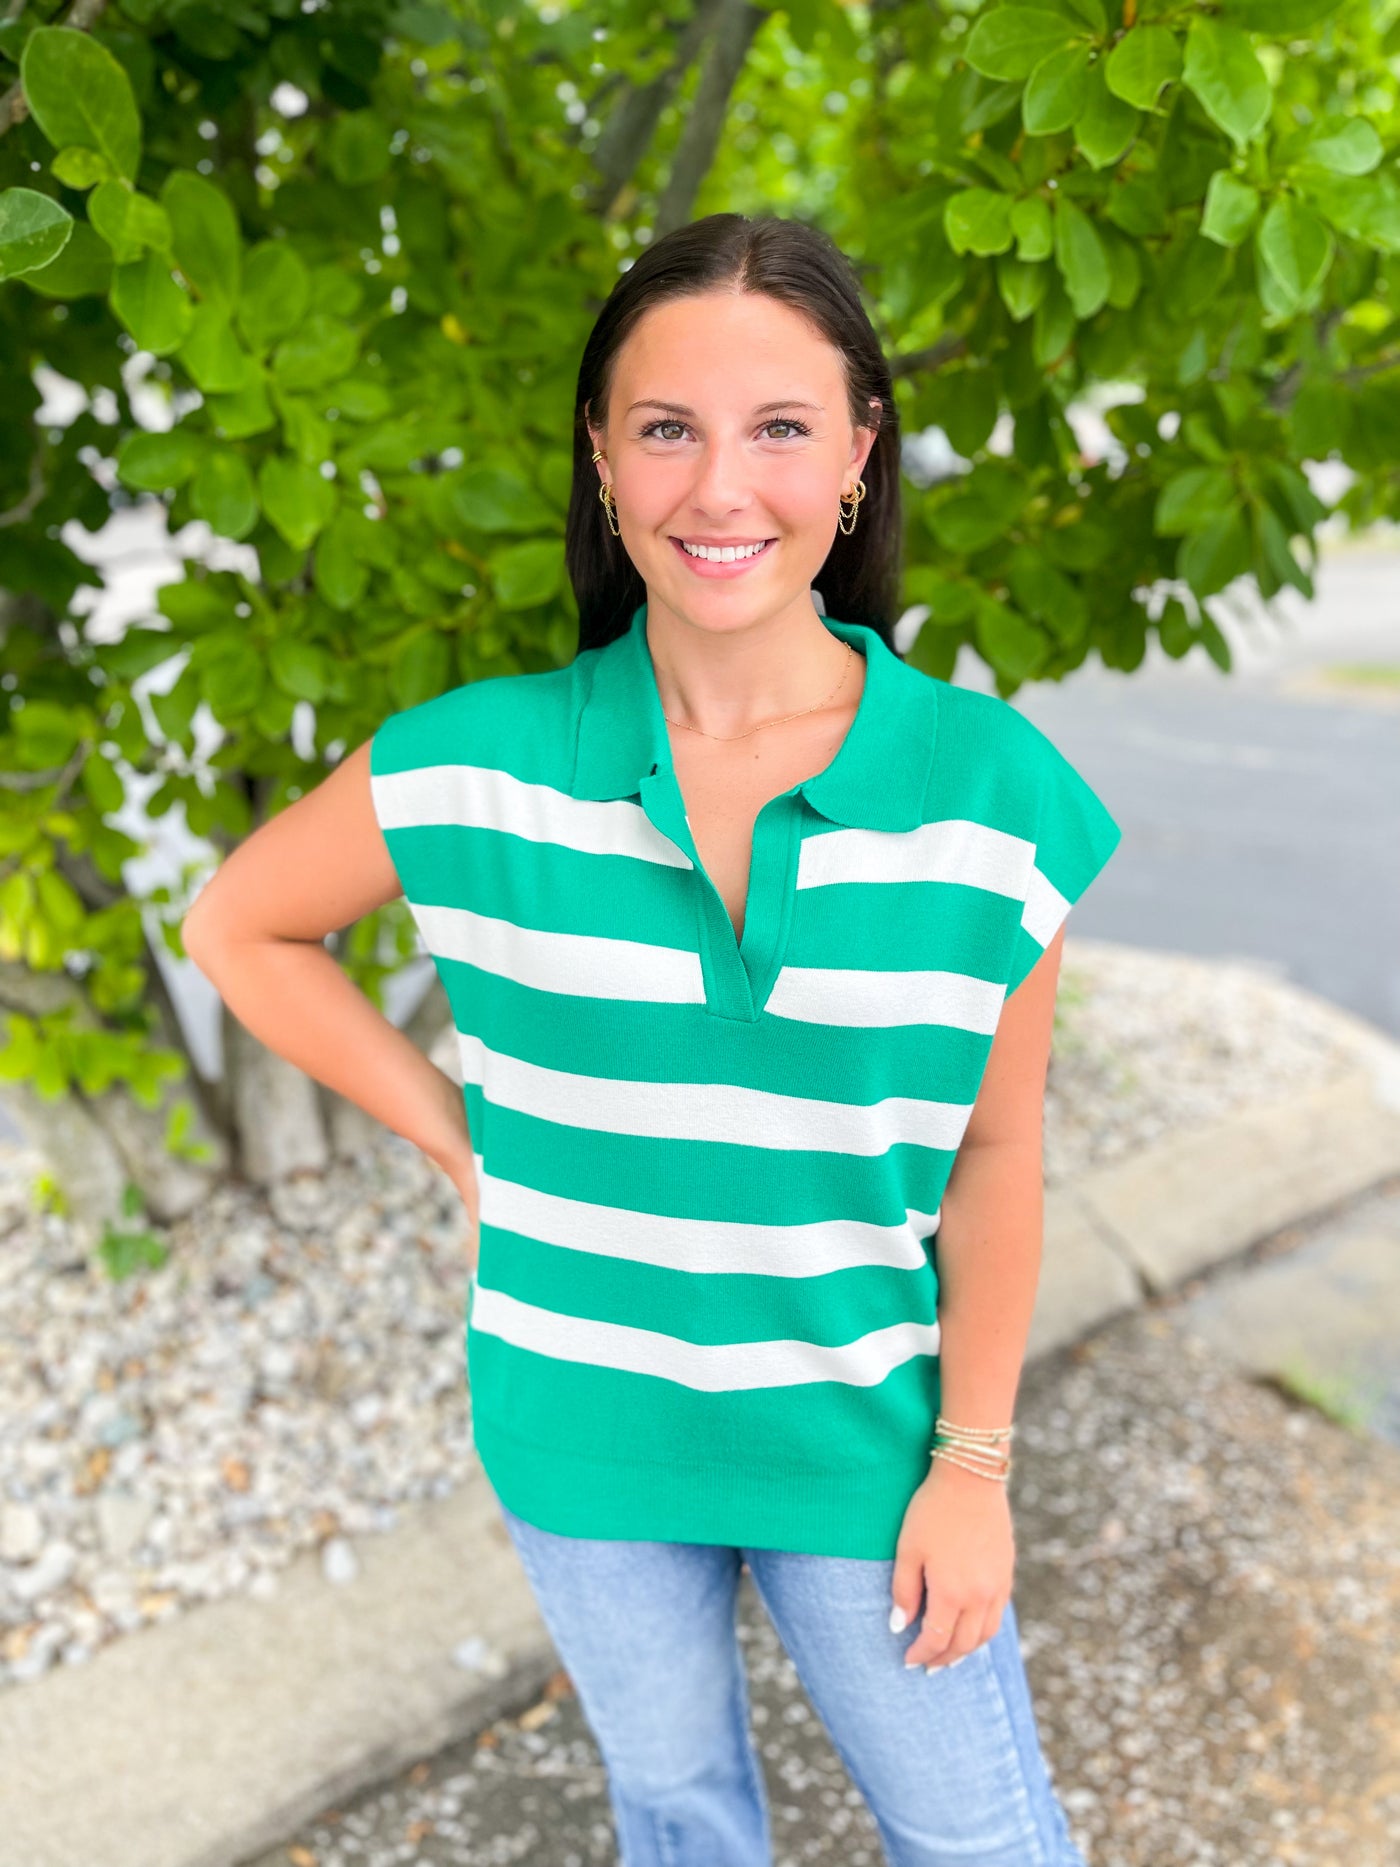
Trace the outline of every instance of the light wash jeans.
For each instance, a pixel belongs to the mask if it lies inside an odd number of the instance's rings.
[[[804,1689],[879,1828],[890,1867],[1083,1867],[1041,1751],[1011,1602],[996,1633],[957,1664],[934,1673],[903,1668],[902,1657],[921,1631],[921,1617],[898,1636],[888,1629],[894,1563],[721,1545],[569,1537],[534,1527],[500,1506],[539,1608],[605,1763],[622,1867],[772,1867],[768,1800],[750,1731],[747,1681],[736,1633],[736,1597],[744,1561]]]

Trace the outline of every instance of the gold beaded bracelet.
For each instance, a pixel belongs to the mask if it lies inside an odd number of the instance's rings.
[[[1011,1465],[1010,1443],[1015,1426],[993,1429],[958,1427],[940,1414],[936,1422],[936,1439],[932,1449],[933,1460],[943,1460],[980,1475],[1006,1484],[1009,1480]]]

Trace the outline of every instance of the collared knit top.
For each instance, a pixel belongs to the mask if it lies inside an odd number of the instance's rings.
[[[557,670],[476,680],[385,719],[370,746],[373,806],[412,915],[451,1001],[480,1194],[478,1254],[465,1309],[474,1444],[500,1501],[535,1526],[574,1536],[719,1543],[888,1560],[910,1498],[927,1474],[940,1393],[937,1246],[940,1204],[1005,1004],[1120,840],[1118,823],[1051,741],[1007,700],[930,677],[904,661],[872,628],[821,618],[867,658],[855,720],[826,768],[765,803],[757,816],[742,940],[697,853],[673,765],[641,604],[622,635]]]

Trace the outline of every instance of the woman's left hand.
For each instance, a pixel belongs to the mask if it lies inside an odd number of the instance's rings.
[[[928,1667],[954,1664],[997,1633],[1004,1608],[1012,1593],[1015,1556],[1014,1532],[1006,1484],[940,1459],[933,1459],[928,1477],[914,1494],[905,1514],[897,1543],[892,1584],[893,1606],[903,1611],[906,1627],[914,1622],[923,1603],[923,1626],[904,1656],[905,1663]]]

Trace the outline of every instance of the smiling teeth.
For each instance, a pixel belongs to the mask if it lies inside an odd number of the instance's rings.
[[[689,555],[715,561],[728,562],[753,556],[765,548],[767,541],[762,541],[752,546],[726,546],[722,547],[694,545],[682,541],[682,547]]]

